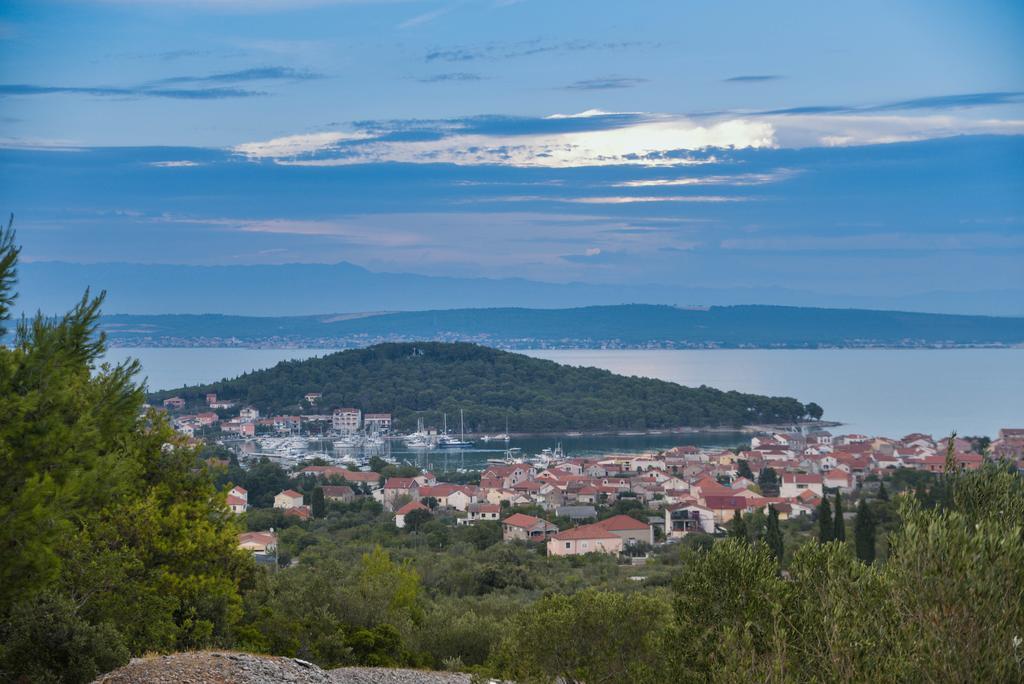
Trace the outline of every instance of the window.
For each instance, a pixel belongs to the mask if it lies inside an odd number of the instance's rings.
[[[570,549],[571,547],[571,542],[565,542],[565,547],[566,549]]]

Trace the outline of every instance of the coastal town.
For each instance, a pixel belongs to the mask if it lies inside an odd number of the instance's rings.
[[[989,458],[1003,460],[1024,472],[1024,429],[1003,428],[994,441],[939,437],[914,432],[899,438],[833,433],[823,430],[758,434],[746,449],[714,449],[682,446],[656,452],[561,458],[538,464],[527,459],[505,463],[488,463],[473,477],[457,472],[456,482],[429,471],[410,472],[411,465],[399,476],[335,465],[309,465],[295,468],[290,475],[295,484],[274,496],[273,508],[303,522],[314,516],[314,500],[347,505],[363,498],[378,503],[396,528],[412,532],[426,520],[436,519],[452,525],[499,524],[503,541],[542,545],[550,557],[600,553],[638,558],[657,545],[677,543],[691,534],[725,537],[737,516],[774,513],[781,521],[816,517],[824,501],[837,493],[853,501],[869,492],[877,496],[887,479],[900,472],[943,473],[952,459],[958,469],[976,470]],[[277,540],[273,529],[242,533],[239,545],[265,558],[275,552]],[[236,485],[227,493],[228,504],[236,514],[249,510],[246,491]]]

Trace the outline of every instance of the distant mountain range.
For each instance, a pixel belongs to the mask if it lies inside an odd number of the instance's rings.
[[[697,309],[655,305],[623,305],[555,309],[494,308],[280,317],[253,317],[212,314],[190,315],[105,315],[102,326],[114,346],[203,346],[353,348],[384,342],[433,341],[470,341],[501,348],[691,348],[946,347],[969,346],[1011,346],[1024,344],[1024,319],[848,309],[829,309],[765,306],[717,306]]]
[[[934,292],[903,296],[842,295],[775,288],[682,288],[651,283],[623,284],[552,283],[513,278],[500,279],[444,277],[370,271],[350,263],[225,266],[200,266],[116,263],[81,264],[57,262],[32,262],[21,265],[18,307],[27,312],[63,313],[79,298],[86,287],[109,292],[104,311],[129,314],[218,313],[246,316],[318,315],[324,312],[407,311],[491,307],[559,308],[625,304],[708,305],[764,304],[790,306],[836,307],[946,313],[1024,316],[1024,290],[961,292]]]

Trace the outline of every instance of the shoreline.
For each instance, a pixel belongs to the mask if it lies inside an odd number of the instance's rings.
[[[714,434],[728,434],[732,433],[751,434],[791,431],[794,427],[805,428],[812,427],[825,429],[842,426],[844,423],[837,421],[824,421],[804,421],[799,423],[772,425],[762,424],[733,427],[681,427],[641,430],[564,430],[540,432],[509,432],[509,436],[515,438],[553,437],[580,438],[609,436],[624,437],[635,437]],[[480,439],[492,433],[474,433],[467,432],[465,436],[469,438]]]

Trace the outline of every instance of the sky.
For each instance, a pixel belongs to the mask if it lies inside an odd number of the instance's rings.
[[[346,261],[377,271],[658,286],[787,288],[841,294],[1024,290],[1024,4],[1009,1],[809,2],[673,1],[636,3],[550,0],[374,1],[338,0],[7,0],[0,8],[0,209],[14,211],[26,261],[121,262],[221,265]]]

